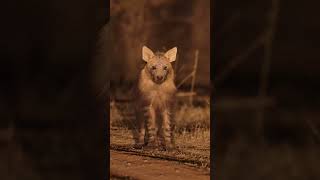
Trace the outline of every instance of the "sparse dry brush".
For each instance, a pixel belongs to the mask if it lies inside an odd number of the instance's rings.
[[[200,129],[205,130],[210,130],[210,104],[203,107],[199,106],[191,106],[186,103],[176,108],[174,115],[176,123],[176,133],[180,134],[184,132],[195,132]],[[111,128],[130,128],[130,118],[134,118],[132,114],[133,114],[133,104],[129,102],[125,103],[115,102],[117,101],[110,101],[110,124]]]
[[[179,107],[175,113],[176,129],[176,131],[180,133],[184,131],[188,131],[191,132],[196,131],[200,128],[201,129],[205,129],[209,130],[210,126],[210,106],[200,107],[192,106],[185,104],[180,107]]]
[[[176,125],[175,132],[175,137],[176,151],[170,152],[153,150],[149,152],[148,150],[138,151],[138,153],[153,156],[160,158],[164,158],[175,159],[179,161],[186,161],[198,166],[208,168],[210,165],[210,105],[204,106],[191,106],[187,103],[180,104],[175,110]],[[130,147],[132,146],[133,140],[130,128],[130,118],[134,118],[132,109],[133,103],[127,102],[125,103],[112,101],[110,104],[110,121],[111,131],[110,133],[111,147],[123,149],[122,148],[131,151]]]
[[[119,110],[116,105],[115,101],[111,101],[110,104],[110,126],[113,127],[125,127],[125,125],[124,118]]]

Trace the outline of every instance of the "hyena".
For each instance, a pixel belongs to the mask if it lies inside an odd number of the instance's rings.
[[[136,104],[135,108],[136,112],[136,118],[134,123],[135,127],[133,130],[133,135],[135,142],[135,147],[141,147],[145,146],[152,147],[159,147],[167,149],[172,149],[174,146],[174,140],[173,133],[174,129],[173,112],[174,99],[176,91],[176,87],[174,83],[174,72],[171,63],[176,60],[177,48],[175,47],[164,53],[160,52],[153,53],[150,49],[145,46],[142,49],[142,58],[146,63],[146,64],[139,74],[136,90]]]

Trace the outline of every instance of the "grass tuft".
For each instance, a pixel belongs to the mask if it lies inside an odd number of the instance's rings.
[[[185,104],[180,107],[175,113],[175,117],[176,129],[177,132],[181,133],[185,131],[192,132],[196,131],[199,129],[206,129],[206,130],[210,129],[210,107],[208,106],[204,107],[200,107],[190,106]]]

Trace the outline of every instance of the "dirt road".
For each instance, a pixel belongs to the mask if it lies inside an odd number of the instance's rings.
[[[163,160],[154,158],[136,155],[128,152],[124,152],[111,150],[110,153],[110,163],[111,167],[110,171],[111,177],[119,177],[113,179],[122,179],[145,180],[190,180],[210,180],[210,172],[207,170],[202,168],[198,168],[183,164],[179,162]]]

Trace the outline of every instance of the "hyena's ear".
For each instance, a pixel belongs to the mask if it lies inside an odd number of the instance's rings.
[[[177,48],[178,47],[175,47],[171,49],[166,52],[164,56],[168,58],[170,62],[172,62],[176,60]]]
[[[147,62],[154,56],[154,54],[148,47],[144,46],[143,45],[142,52],[142,59]]]

